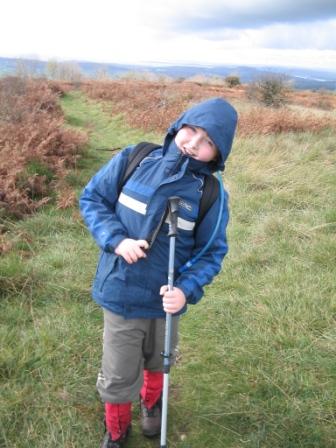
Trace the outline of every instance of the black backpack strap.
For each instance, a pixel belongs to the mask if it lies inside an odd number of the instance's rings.
[[[125,172],[120,184],[119,189],[121,192],[122,187],[132,175],[134,171],[143,159],[155,149],[159,148],[161,145],[156,144],[148,142],[142,142],[137,144],[133,150],[129,155],[127,164]]]
[[[219,182],[214,175],[206,175],[204,179],[204,185],[202,197],[201,196],[199,211],[196,223],[196,228],[200,224],[208,210],[209,210],[216,200],[218,196],[219,192]]]
[[[133,150],[129,155],[127,164],[125,172],[119,186],[119,193],[123,186],[131,176],[142,160],[147,156],[154,150],[162,146],[154,143],[146,142],[142,142],[137,144]],[[201,198],[198,216],[196,222],[196,228],[200,223],[203,219],[205,215],[217,199],[219,192],[219,183],[217,179],[212,175],[206,175],[204,179],[204,184],[203,193]]]

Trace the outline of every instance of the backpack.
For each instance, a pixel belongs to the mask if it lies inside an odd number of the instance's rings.
[[[135,146],[134,150],[132,151],[128,157],[128,163],[123,177],[119,185],[119,194],[123,186],[126,183],[142,160],[154,150],[162,146],[157,144],[146,142],[141,142]],[[200,202],[199,213],[196,221],[195,230],[204,217],[207,212],[213,204],[218,197],[219,189],[219,183],[217,179],[212,175],[205,175],[203,193]]]

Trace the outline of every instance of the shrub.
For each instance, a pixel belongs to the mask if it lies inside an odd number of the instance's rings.
[[[286,107],[271,109],[264,106],[255,106],[247,110],[242,111],[239,115],[239,135],[243,136],[247,136],[259,134],[273,134],[285,132],[319,132],[327,128],[332,128],[336,129],[336,120],[331,117],[320,117],[308,112],[299,114],[296,112]]]
[[[90,98],[113,102],[113,113],[125,113],[127,122],[132,126],[152,131],[165,131],[171,122],[176,119],[180,113],[192,104],[210,97],[221,96],[227,99],[243,97],[244,92],[237,89],[232,89],[222,86],[183,81],[175,82],[153,82],[127,79],[129,80],[118,80],[101,82],[97,81],[86,82],[82,84],[81,88]]]
[[[49,60],[46,67],[46,74],[48,78],[52,80],[65,81],[73,83],[81,83],[83,76],[79,64],[74,62],[59,62],[55,60]]]
[[[302,106],[306,108],[316,108],[321,109],[327,111],[331,111],[336,108],[336,96],[335,92],[321,89],[317,91],[303,90],[293,90],[289,92],[288,97],[288,103],[294,104]]]
[[[54,191],[58,189],[69,168],[74,166],[81,150],[87,140],[87,136],[79,132],[64,128],[64,121],[62,111],[58,103],[58,95],[49,88],[48,82],[41,80],[31,80],[14,77],[0,79],[0,216],[11,216],[20,217],[35,210],[50,200]]]
[[[39,74],[39,63],[37,60],[23,59],[18,59],[16,63],[16,67],[15,72],[16,76],[20,78],[30,78],[37,77]]]
[[[225,81],[226,85],[230,88],[232,88],[241,84],[240,79],[238,76],[234,75],[230,75],[225,77]]]
[[[123,113],[130,126],[152,131],[165,132],[170,123],[184,110],[192,104],[207,98],[217,96],[227,99],[241,99],[245,93],[244,87],[234,89],[222,86],[199,85],[191,82],[178,82],[166,84],[154,83],[142,81],[129,81],[89,82],[83,84],[82,88],[91,98],[113,102],[113,113]],[[239,110],[239,134],[243,136],[254,134],[271,134],[283,132],[318,132],[326,128],[336,128],[335,119],[330,116],[317,116],[313,114],[298,114],[286,107],[273,109],[263,106],[250,105]]]
[[[333,99],[334,99],[330,93],[322,89],[317,93],[316,97],[312,103],[312,105],[320,109],[329,111],[333,109],[334,108]]]
[[[289,89],[289,86],[284,76],[280,75],[267,75],[263,77],[250,84],[247,93],[249,98],[257,101],[269,107],[279,107],[283,105],[287,102],[287,97]]]

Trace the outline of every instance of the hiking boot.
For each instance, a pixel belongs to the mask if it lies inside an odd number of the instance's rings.
[[[121,448],[125,446],[126,439],[128,436],[131,430],[131,426],[129,426],[124,434],[117,440],[113,441],[109,432],[107,430],[106,432],[100,448]]]
[[[141,416],[141,425],[143,433],[146,437],[153,437],[160,434],[161,430],[161,398],[150,410],[146,407],[143,400],[141,398],[140,402]]]

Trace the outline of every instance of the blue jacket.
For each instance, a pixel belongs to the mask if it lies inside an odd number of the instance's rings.
[[[127,159],[134,146],[128,146],[107,163],[90,181],[83,191],[80,200],[80,209],[88,228],[101,249],[100,256],[93,286],[93,297],[98,304],[126,318],[157,318],[165,316],[159,291],[161,286],[167,284],[168,259],[169,251],[168,223],[163,223],[146,257],[132,264],[125,262],[123,258],[114,254],[114,250],[124,238],[144,239],[149,240],[166,210],[168,198],[172,196],[180,196],[175,259],[175,280],[174,285],[183,290],[189,304],[194,304],[200,300],[203,294],[203,287],[212,281],[213,277],[220,271],[222,260],[227,252],[226,228],[228,221],[228,199],[226,191],[223,213],[219,216],[219,198],[211,207],[200,224],[195,228],[204,179],[204,175],[224,168],[224,164],[231,148],[237,121],[237,114],[232,106],[220,98],[215,98],[199,104],[186,111],[169,128],[163,146],[155,150],[143,160],[127,182],[118,197],[119,186],[127,163]],[[205,129],[220,151],[220,158],[215,162],[205,163],[183,156],[175,144],[174,137],[177,132],[185,123]],[[211,246],[190,269],[180,275],[178,269],[202,249],[208,241],[219,218],[221,220],[218,232]]]

